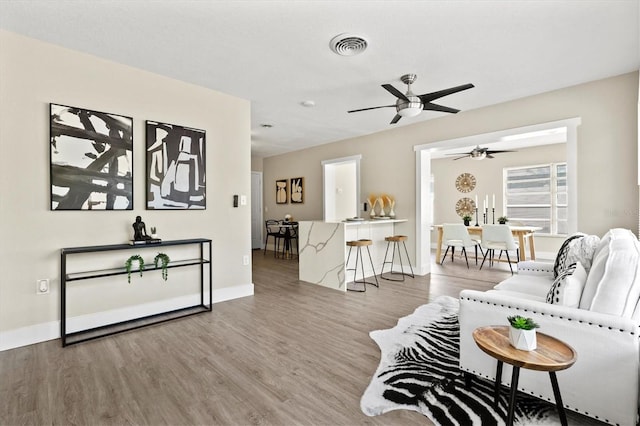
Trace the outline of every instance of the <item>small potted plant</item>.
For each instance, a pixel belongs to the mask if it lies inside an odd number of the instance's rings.
[[[469,215],[464,215],[462,218],[465,226],[469,226],[472,219],[473,218]]]
[[[127,274],[128,283],[132,282],[131,281],[131,273],[134,261],[138,263],[139,272],[141,277],[143,275],[144,265],[144,259],[139,255],[131,255],[125,262],[125,267]]]
[[[507,317],[510,324],[509,335],[510,344],[517,349],[528,351],[535,350],[537,346],[536,335],[536,330],[534,330],[540,326],[531,318],[527,318],[519,315],[516,315]]]
[[[499,224],[505,224],[507,223],[509,219],[505,216],[502,216],[497,219],[497,220]]]

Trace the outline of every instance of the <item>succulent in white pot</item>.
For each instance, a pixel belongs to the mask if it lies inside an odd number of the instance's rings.
[[[540,327],[533,319],[524,317],[519,315],[509,316],[508,320],[510,324],[509,334],[509,338],[511,345],[520,350],[531,351],[535,350],[537,346],[536,329]]]

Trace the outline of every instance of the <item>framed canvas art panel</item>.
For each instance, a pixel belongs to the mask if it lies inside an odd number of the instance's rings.
[[[287,179],[276,180],[276,204],[286,204],[288,201],[288,183]]]
[[[146,121],[146,186],[147,190],[146,201],[148,210],[206,209],[206,131],[182,126],[152,121]]]
[[[304,177],[298,177],[296,178],[290,178],[290,199],[292,204],[300,204],[304,202]]]
[[[50,200],[51,210],[133,210],[133,145],[132,140],[133,122],[131,117],[50,103]]]

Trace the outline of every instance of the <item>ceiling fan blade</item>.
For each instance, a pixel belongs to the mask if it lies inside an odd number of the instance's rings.
[[[469,83],[470,84],[466,84],[442,90],[421,95],[417,96],[424,102],[422,103],[427,103],[436,99],[455,93],[469,89],[475,87],[473,84]]]
[[[391,124],[396,124],[401,118],[402,117],[398,114],[397,113],[390,123]]]
[[[393,104],[395,105],[389,105],[373,107],[360,109],[352,110],[346,112],[350,113],[364,111],[376,109],[383,108],[391,107],[395,107],[397,105]]]
[[[383,84],[382,87],[395,96],[400,99],[410,102],[406,95],[401,92],[393,86],[389,84]]]
[[[443,112],[452,113],[454,114],[459,112],[460,110],[448,107],[435,104],[429,102],[425,102],[423,108],[423,110],[430,110]]]
[[[510,152],[516,152],[518,151],[508,150],[488,150],[487,148],[486,153],[489,154],[501,153]]]
[[[495,158],[494,156],[488,153],[487,153],[485,158],[489,158],[491,159]]]
[[[465,158],[469,157],[468,153],[467,155],[464,155],[453,159],[454,161],[457,160],[464,158]]]

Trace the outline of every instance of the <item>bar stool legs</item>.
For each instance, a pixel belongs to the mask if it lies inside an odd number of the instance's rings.
[[[405,281],[405,276],[415,277],[409,257],[405,242],[407,240],[407,236],[400,235],[394,236],[385,237],[385,241],[387,241],[387,246],[380,276],[384,279],[391,281]],[[411,273],[405,273],[402,260],[402,256],[400,248],[400,241],[404,247],[407,262],[409,266]],[[397,251],[400,264],[400,272],[393,270],[396,250]],[[384,277],[384,270],[386,263],[391,265],[390,271]],[[392,249],[392,257],[390,261],[387,261],[388,250],[391,245]],[[393,275],[400,275],[402,278],[393,278]]]
[[[348,256],[346,265],[347,265],[346,271],[354,271],[354,276],[353,287],[349,288],[348,282],[346,285],[347,291],[366,292],[366,284],[375,285],[373,286],[379,287],[379,285],[370,252],[368,246],[372,244],[372,240],[358,240],[356,241],[348,241],[346,244],[349,248]],[[365,280],[365,276],[363,259],[363,255],[361,251],[361,247],[366,247],[375,279],[375,283]],[[356,258],[354,268],[348,268],[352,247],[356,247]],[[361,280],[357,279],[358,262],[360,262],[360,268],[362,276]],[[356,284],[362,284],[362,288],[358,288]]]

